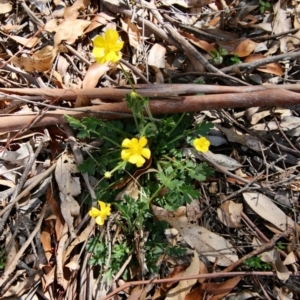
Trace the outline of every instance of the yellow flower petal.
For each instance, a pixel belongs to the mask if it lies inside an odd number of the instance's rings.
[[[142,156],[143,156],[148,159],[150,158],[151,154],[151,153],[150,149],[146,148],[143,148],[141,152]]]
[[[99,204],[101,209],[102,216],[103,215],[107,216],[111,214],[111,205],[109,204],[104,203],[106,202],[100,201],[99,200]]]
[[[124,139],[122,143],[122,147],[124,147],[129,148],[131,144],[131,141],[127,138],[125,139]]]
[[[106,218],[105,218],[101,215],[99,216],[95,219],[95,220],[97,224],[101,226],[104,225],[104,222]]]
[[[133,138],[131,139],[131,143],[130,147],[135,147],[139,146],[139,140],[137,138]]]
[[[148,141],[146,137],[141,137],[139,141],[139,146],[141,147],[145,147],[147,145]]]
[[[95,208],[93,206],[89,212],[89,215],[94,218],[95,218],[100,214],[101,214],[100,210],[99,210]]]
[[[93,41],[94,47],[103,48],[105,47],[106,43],[106,42],[103,36],[99,36],[99,35],[95,37]]]
[[[116,52],[120,51],[123,47],[124,46],[124,42],[122,41],[123,42],[118,42],[114,45],[111,46],[111,50]]]
[[[128,161],[130,156],[131,156],[131,150],[127,149],[125,149],[121,151],[121,156],[122,160],[127,161]]]
[[[107,29],[105,32],[105,38],[107,42],[113,44],[117,43],[118,39],[119,39],[119,35],[117,31],[113,29]]]
[[[105,57],[107,61],[114,62],[112,63],[119,61],[121,58],[122,57],[121,54],[119,54],[113,51],[109,51],[106,55]]]
[[[96,58],[96,62],[99,64],[104,64],[106,61],[105,56],[101,57],[94,57]]]
[[[144,162],[145,164],[145,159],[139,154],[135,154],[131,156],[130,157],[128,161],[133,164],[136,164],[137,167],[139,167],[143,166]]]
[[[204,137],[199,138],[195,139],[193,144],[197,151],[202,152],[207,152],[209,150],[210,142],[209,140]]]

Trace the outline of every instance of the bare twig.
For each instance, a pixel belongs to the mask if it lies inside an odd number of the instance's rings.
[[[37,157],[42,149],[44,145],[44,142],[48,141],[49,137],[45,135],[43,139],[40,143],[34,154],[30,155],[30,157],[27,163],[24,168],[24,170],[22,176],[19,181],[18,184],[13,192],[12,196],[11,203],[17,203],[19,198],[22,193],[18,196],[19,192],[20,192],[35,161]],[[3,231],[4,225],[6,221],[13,206],[7,205],[0,213],[0,217],[1,215],[3,216],[1,220],[0,221],[0,233]]]
[[[20,200],[25,196],[34,188],[44,179],[47,177],[55,170],[56,166],[56,161],[52,166],[45,171],[34,178],[35,180],[26,188],[12,201],[2,210],[0,212],[0,217],[6,213]],[[0,221],[1,223],[2,221],[2,220]]]
[[[48,204],[46,203],[45,203],[42,208],[41,212],[40,213],[39,219],[36,226],[32,232],[29,236],[27,240],[25,240],[25,241],[13,260],[10,265],[9,264],[0,278],[0,288],[5,284],[9,277],[9,276],[15,269],[19,260],[37,233],[39,231],[42,224],[43,220]]]
[[[189,276],[184,276],[175,278],[155,279],[139,281],[128,282],[123,285],[115,290],[105,297],[100,300],[106,300],[112,297],[122,291],[134,286],[143,285],[145,285],[151,283],[155,284],[158,283],[167,283],[171,282],[175,283],[182,280],[200,279],[203,278],[207,279],[212,278],[237,277],[235,276],[276,276],[276,273],[272,272],[250,272],[244,271],[246,272],[232,272],[222,273],[224,272],[213,273],[201,274]],[[290,276],[296,276],[298,277],[300,275],[294,275],[290,273]]]
[[[246,71],[250,71],[250,70],[267,64],[276,62],[284,60],[289,60],[296,59],[300,57],[300,51],[296,51],[298,52],[294,52],[267,57],[264,59],[258,60],[248,63],[243,63],[237,64],[223,68],[220,70],[224,73],[228,73],[232,72],[236,73],[238,69],[240,73],[241,72]]]
[[[293,233],[293,228],[289,228],[289,229],[282,233],[276,234],[273,237],[269,242],[254,250],[241,258],[237,261],[233,263],[222,271],[221,273],[225,273],[230,272],[243,263],[246,259],[259,255],[259,254],[268,250],[274,247],[276,242],[280,239],[280,238],[285,237]]]

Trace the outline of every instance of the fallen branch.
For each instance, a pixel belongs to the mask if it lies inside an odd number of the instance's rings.
[[[134,87],[138,93],[146,97],[152,98],[175,97],[187,95],[194,95],[198,93],[213,94],[236,93],[247,93],[259,91],[274,90],[287,90],[296,92],[300,92],[300,84],[293,84],[261,86],[225,86],[211,85],[189,84],[139,84]],[[49,100],[56,99],[71,101],[75,101],[79,95],[92,99],[99,98],[102,100],[109,100],[110,102],[123,101],[125,97],[125,95],[131,92],[131,87],[126,86],[121,88],[106,88],[98,89],[100,88],[78,89],[52,89],[42,88],[38,89],[34,88],[0,88],[0,99],[10,99],[9,95],[13,95],[26,96],[26,98],[22,99],[25,103],[29,96],[36,97],[31,99],[34,102],[45,99]]]
[[[234,93],[210,95],[201,95],[180,97],[176,97],[176,100],[168,98],[161,98],[149,101],[149,107],[153,115],[189,112],[197,112],[202,110],[206,110],[228,108],[236,108],[262,106],[286,106],[300,104],[300,94],[280,88],[268,88],[252,92]],[[33,128],[67,123],[63,116],[66,114],[76,118],[80,118],[90,116],[95,116],[104,119],[118,119],[131,117],[131,113],[124,101],[120,103],[105,103],[101,105],[71,109],[67,108],[63,109],[61,108],[54,111],[47,111],[36,123],[32,124],[31,123],[37,113],[32,113],[21,115],[14,115],[1,117],[0,132],[18,130],[29,124]],[[64,90],[60,94],[69,95],[75,94],[79,92],[83,94],[96,97],[97,92],[94,89],[90,90],[70,90],[72,91]],[[44,92],[55,94],[58,96],[59,90],[46,90]],[[157,91],[152,87],[152,95],[156,95]],[[239,87],[244,91],[253,87]],[[295,89],[299,89],[299,85],[291,85]],[[5,89],[0,89],[1,92]]]
[[[161,283],[167,283],[171,282],[175,283],[182,280],[200,279],[205,278],[205,279],[218,278],[230,277],[243,276],[276,276],[276,272],[266,271],[255,271],[253,272],[243,271],[241,272],[232,272],[224,273],[220,272],[216,273],[211,273],[194,275],[178,277],[159,279],[153,279],[149,280],[137,281],[128,282],[123,285],[119,287],[109,294],[101,299],[101,300],[105,300],[109,299],[120,292],[129,288],[131,288],[135,286],[142,285]],[[290,273],[290,276],[294,276],[297,277],[300,275]]]

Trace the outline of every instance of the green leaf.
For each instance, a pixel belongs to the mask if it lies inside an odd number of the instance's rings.
[[[67,115],[64,115],[64,117],[69,123],[72,128],[77,129],[81,128],[83,127],[82,123],[78,120],[74,118]]]
[[[78,169],[82,174],[87,173],[89,175],[93,175],[95,174],[95,170],[96,162],[90,157],[86,159],[82,164],[78,165]]]
[[[207,136],[207,135],[214,126],[213,123],[204,121],[202,123],[198,124],[196,124],[196,125],[193,131],[195,131],[193,132],[199,136]]]
[[[220,56],[218,55],[220,54],[216,51],[212,50],[209,52],[212,54],[213,58]]]
[[[221,56],[225,56],[228,55],[228,51],[220,47],[218,48],[220,49],[218,49]]]

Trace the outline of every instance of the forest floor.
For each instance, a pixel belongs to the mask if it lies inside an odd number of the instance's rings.
[[[300,8],[296,1],[182,0],[138,1],[116,0],[0,0],[0,7],[0,114],[1,153],[0,159],[0,299],[173,299],[177,300],[256,299],[300,299],[299,257],[300,211],[299,199],[300,185],[299,165],[300,153],[300,49]]]

